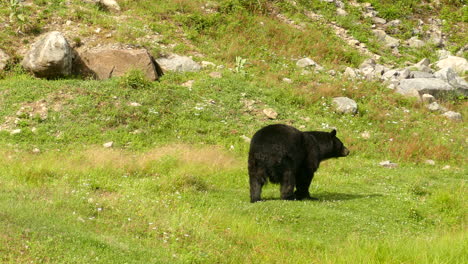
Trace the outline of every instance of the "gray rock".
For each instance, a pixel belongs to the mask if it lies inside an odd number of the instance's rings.
[[[156,62],[160,65],[163,70],[164,71],[185,72],[195,72],[200,70],[201,66],[190,58],[191,57],[182,56],[175,54],[170,55],[170,56],[157,59]]]
[[[420,48],[426,45],[424,41],[420,40],[415,36],[416,37],[413,37],[408,40],[407,41],[408,46],[414,48]]]
[[[427,104],[429,104],[433,102],[435,102],[435,97],[429,94],[423,94],[421,97],[422,101]]]
[[[358,111],[358,107],[357,103],[353,100],[349,98],[345,97],[336,97],[332,101],[336,111],[340,113],[347,114],[356,114]]]
[[[346,71],[342,74],[346,77],[353,79],[358,77],[358,76],[357,72],[352,68],[348,67],[344,70]]]
[[[369,67],[370,67],[374,68],[376,65],[376,63],[374,59],[367,59],[360,64],[359,69],[363,69]]]
[[[124,49],[109,47],[101,47],[97,48],[78,52],[74,70],[78,74],[86,76],[91,76],[97,79],[101,80],[125,75],[129,71],[134,69],[142,71],[147,79],[153,81],[159,78],[162,72],[146,49]]]
[[[425,58],[423,59],[414,65],[416,67],[419,69],[420,68],[423,66],[429,66],[430,64],[430,60],[427,58]]]
[[[401,20],[397,19],[395,20],[390,21],[385,25],[391,27],[396,27],[400,25],[401,24]]]
[[[7,62],[10,58],[11,57],[7,54],[1,49],[0,50],[0,71],[4,70],[4,69],[6,66]]]
[[[434,74],[426,72],[418,71],[411,71],[409,78],[435,78]]]
[[[348,14],[348,12],[345,12],[347,11],[341,8],[337,8],[336,12],[338,16],[347,16]]]
[[[386,47],[394,48],[399,46],[400,44],[400,40],[399,40],[388,35],[387,35],[385,31],[378,29],[377,30],[373,30],[373,32],[379,41],[384,42]]]
[[[99,4],[107,9],[107,10],[117,12],[121,10],[121,9],[118,3],[114,0],[99,0]]]
[[[468,88],[468,84],[463,78],[459,77],[455,71],[452,68],[448,67],[440,70],[434,73],[435,77],[436,77],[445,81],[457,89],[462,93],[466,95],[467,93]]]
[[[451,111],[448,111],[444,113],[443,116],[447,117],[449,119],[456,121],[462,121],[462,115],[460,113]]]
[[[376,24],[385,24],[388,22],[384,19],[379,17],[372,17],[372,22]]]
[[[296,62],[296,66],[303,68],[311,66],[314,67],[318,66],[318,64],[316,62],[309,58],[303,58],[301,59]]]
[[[431,111],[434,112],[446,112],[447,110],[446,108],[440,105],[436,102],[433,102],[425,106]]]
[[[463,76],[468,70],[468,62],[465,58],[454,56],[448,56],[447,58],[440,60],[436,62],[436,66],[442,69],[443,68],[447,68],[449,67],[456,71],[459,74]]]
[[[34,43],[22,61],[22,66],[27,70],[31,72],[37,77],[54,78],[71,75],[72,69],[72,51],[67,41],[61,33],[57,31],[53,31],[40,36],[38,40]]]
[[[396,90],[402,94],[410,93],[412,89],[416,90],[420,95],[427,93],[432,95],[437,98],[442,98],[448,95],[452,95],[457,93],[456,89],[446,82],[440,79],[434,78],[420,78],[416,79],[405,79],[401,80]]]
[[[270,119],[276,119],[278,115],[278,113],[273,109],[271,108],[267,108],[263,110],[264,115],[266,116]]]
[[[448,58],[450,56],[452,56],[451,52],[446,50],[442,50],[444,49],[440,50],[437,50],[436,52],[438,56],[438,59],[441,60]]]
[[[387,161],[383,161],[378,164],[381,166],[387,168],[397,168],[398,166],[399,165],[388,160]]]

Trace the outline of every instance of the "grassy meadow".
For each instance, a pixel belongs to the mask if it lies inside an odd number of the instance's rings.
[[[58,18],[88,25],[78,31],[83,41],[98,27],[114,33],[114,38],[101,41],[132,43],[148,34],[161,35],[158,43],[140,43],[156,56],[169,52],[191,55],[198,61],[206,60],[225,67],[205,68],[195,73],[166,73],[158,82],[147,82],[137,70],[119,78],[104,81],[84,80],[77,77],[55,80],[43,80],[32,77],[13,63],[0,76],[0,263],[416,263],[468,263],[467,210],[466,121],[454,122],[428,110],[422,103],[398,95],[379,82],[349,79],[326,72],[305,72],[294,64],[298,58],[311,57],[328,70],[342,71],[346,66],[357,67],[365,58],[338,38],[324,25],[307,20],[298,10],[321,9],[326,18],[329,7],[319,1],[298,1],[296,6],[280,1],[213,1],[218,12],[204,14],[208,1],[120,1],[123,15],[137,18],[124,23],[114,23],[122,18],[82,1],[31,1],[42,11],[40,20],[30,7],[20,10],[32,18],[22,27],[42,31],[52,19],[46,15],[54,12]],[[264,188],[262,202],[250,204],[247,168],[248,138],[264,125],[283,122],[304,130],[338,131],[338,136],[351,151],[351,156],[322,162],[309,191],[318,201],[279,201],[279,186],[270,184]],[[359,113],[353,116],[334,113],[331,101],[334,96],[348,96],[359,104]],[[0,43],[13,49],[17,43],[29,43],[37,31],[16,34],[13,30],[0,32]],[[409,51],[397,59],[378,48],[385,61],[418,60],[427,53],[428,48],[417,51]],[[465,97],[439,102],[449,109],[468,116]],[[303,24],[302,30],[284,24],[271,14],[272,9],[281,11]],[[371,50],[376,45],[365,30],[363,22],[349,31],[366,41]],[[262,113],[268,107],[279,113],[277,119],[271,120]],[[398,164],[397,168],[385,168],[378,164],[386,159]],[[383,11],[396,6],[384,0],[385,5],[375,6]],[[450,8],[460,8],[457,1],[443,1]],[[0,16],[8,19],[7,9],[1,9]],[[208,74],[218,71],[222,77],[214,78]],[[388,19],[398,15],[389,9]],[[353,21],[337,21],[351,27]],[[411,1],[401,1],[419,10]],[[452,14],[452,23],[462,23]],[[109,149],[102,145],[113,141]]]

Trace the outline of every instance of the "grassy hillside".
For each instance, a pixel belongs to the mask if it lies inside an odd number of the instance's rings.
[[[16,57],[0,76],[0,247],[0,263],[463,263],[467,263],[466,200],[466,121],[454,122],[428,110],[420,102],[400,96],[380,83],[329,75],[328,70],[342,71],[346,66],[356,67],[366,58],[335,35],[325,23],[312,21],[304,15],[304,10],[312,10],[348,29],[353,36],[363,42],[385,62],[397,65],[435,54],[432,47],[420,50],[401,49],[402,57],[397,57],[380,48],[371,35],[367,20],[357,15],[352,6],[346,3],[350,17],[337,19],[330,5],[319,1],[239,1],[120,1],[121,13],[108,12],[89,1],[29,1],[14,12],[27,15],[24,21],[9,17],[13,10],[8,2],[0,3],[0,47]],[[146,47],[155,57],[172,52],[192,56],[197,61],[210,61],[221,67],[206,68],[196,73],[167,73],[157,82],[147,82],[138,71],[107,81],[84,80],[77,77],[58,80],[41,80],[26,74],[16,63],[21,57],[21,51],[38,33],[62,29],[73,44],[90,45],[118,42]],[[265,202],[250,204],[246,161],[249,144],[244,140],[261,127],[275,123],[287,123],[303,130],[338,130],[338,136],[352,152],[349,157],[323,162],[309,191],[318,201],[280,201],[277,185],[268,185],[264,190]],[[442,1],[445,7],[424,12],[425,4],[418,1],[370,1],[386,19],[400,18],[408,26],[423,15],[445,18],[449,26],[466,30],[466,8],[457,1]],[[334,113],[330,100],[336,96],[348,96],[359,104],[359,113],[353,116]],[[301,57],[311,57],[327,70],[305,72],[294,64]],[[468,117],[466,99],[439,102],[446,107]],[[466,43],[466,34],[452,34],[449,49],[457,50]],[[262,113],[268,107],[279,113],[277,119],[271,120]],[[399,167],[392,169],[378,166],[384,159],[396,162]],[[280,12],[296,22],[292,26],[277,17]],[[218,71],[222,78],[213,78],[208,74]],[[246,64],[236,63],[236,57],[246,59]],[[113,142],[112,148],[102,147],[106,142]],[[406,25],[401,27],[401,38],[405,35]],[[183,84],[193,81],[191,88]]]

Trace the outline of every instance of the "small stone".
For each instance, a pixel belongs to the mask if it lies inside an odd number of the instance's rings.
[[[36,148],[35,148],[31,151],[36,154],[37,154],[41,152],[40,149]]]
[[[452,111],[448,111],[444,113],[443,116],[447,117],[449,119],[456,121],[462,121],[462,115],[460,113]]]
[[[288,83],[292,83],[292,80],[288,78],[283,78],[282,81]]]
[[[345,97],[336,97],[332,101],[336,111],[340,113],[347,114],[355,114],[358,112],[358,108],[357,103],[353,100],[349,98]]]
[[[349,13],[345,10],[341,8],[337,8],[336,12],[338,16],[347,16],[348,14]]]
[[[271,108],[266,108],[268,109],[264,109],[263,112],[269,119],[276,119],[278,115],[277,112],[276,112]]]
[[[369,132],[367,131],[363,131],[365,132],[361,133],[361,137],[364,139],[369,139],[371,136]]]
[[[436,102],[433,102],[431,103],[426,106],[430,111],[435,112],[444,112],[448,110],[444,107],[440,105]]]
[[[243,142],[250,143],[251,141],[252,140],[248,137],[244,135],[243,135],[239,137],[245,141]]]
[[[296,63],[297,66],[303,68],[310,66],[317,66],[318,64],[316,62],[309,58],[305,58],[298,60]]]
[[[425,164],[429,165],[433,165],[431,166],[435,165],[435,161],[433,160],[427,160],[426,159]]]
[[[219,72],[211,72],[209,75],[210,77],[220,79],[218,78],[222,78],[222,74]]]
[[[22,130],[20,129],[17,129],[13,130],[9,133],[12,135],[18,134],[22,132]]]
[[[192,88],[193,85],[195,81],[194,80],[190,80],[184,83],[180,85],[184,87]]]
[[[98,34],[103,30],[101,28],[97,28],[94,32]]]
[[[141,104],[136,102],[131,102],[129,105],[133,107],[137,107],[141,106]]]
[[[65,24],[68,26],[70,26],[72,23],[72,21],[68,20],[67,20]]]
[[[383,161],[378,164],[381,166],[387,168],[394,168],[398,167],[398,164],[394,163],[390,162],[392,161],[386,160],[388,161]]]
[[[104,143],[103,146],[103,147],[108,148],[109,148],[113,147],[114,142],[111,141],[111,142]]]
[[[441,169],[446,170],[447,170],[451,168],[451,166],[450,165],[446,165]]]
[[[208,61],[202,61],[201,63],[201,67],[204,68],[212,67],[216,67],[217,66],[213,63]]]
[[[429,94],[423,94],[421,98],[422,98],[422,102],[427,103],[425,104],[429,104],[435,102],[435,97]]]

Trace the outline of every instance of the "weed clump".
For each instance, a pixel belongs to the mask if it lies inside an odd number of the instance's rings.
[[[128,89],[146,89],[150,87],[151,87],[151,83],[152,82],[147,79],[142,71],[134,69],[126,73],[119,81],[119,85],[121,88]]]

